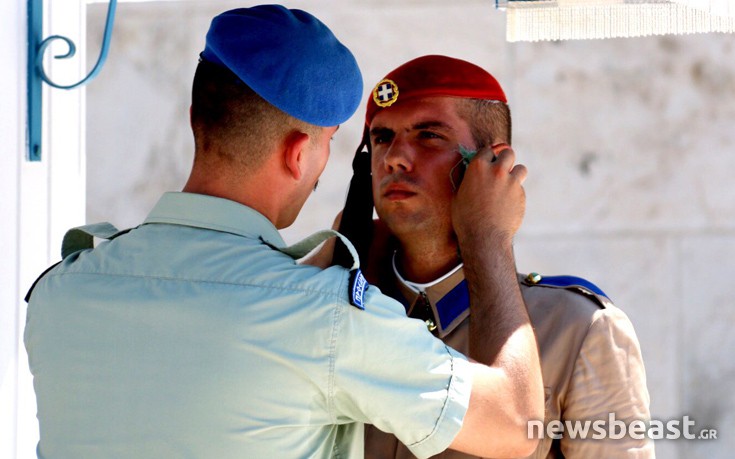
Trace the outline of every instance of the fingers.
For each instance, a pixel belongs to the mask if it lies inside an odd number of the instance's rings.
[[[525,211],[525,191],[522,187],[528,172],[525,166],[515,163],[515,153],[509,146],[504,144],[482,149],[469,164],[462,182],[455,196],[452,208],[452,219],[454,228],[461,245],[466,244],[478,235],[501,235],[501,243],[512,243],[513,236],[518,230],[522,222]]]
[[[528,174],[527,168],[523,165],[519,164],[515,164],[515,154],[511,147],[504,143],[494,145],[490,148],[485,148],[478,153],[476,158],[495,163],[496,161],[498,167],[502,170],[507,170],[511,176],[518,180],[522,185],[525,181]]]
[[[496,162],[499,158],[495,153],[493,148],[482,148],[477,154],[470,163],[471,168],[472,163],[476,161],[484,161],[490,163]],[[503,150],[501,153],[505,152],[507,150]]]
[[[509,171],[511,169],[515,161],[515,153],[510,147],[506,146],[507,147],[501,149],[497,151],[494,148],[493,151],[496,155],[499,162],[504,165],[507,165]]]
[[[522,184],[524,183],[527,177],[528,173],[528,172],[527,168],[523,165],[520,164],[513,167],[510,172],[510,175],[514,177]]]
[[[495,155],[499,154],[501,151],[512,148],[506,143],[500,143],[498,144],[492,145],[492,149]]]
[[[502,143],[502,144],[493,145],[492,147],[486,147],[480,150],[476,156],[476,158],[483,158],[490,162],[494,162],[498,160],[510,161],[512,165],[512,163],[515,159],[515,154],[511,147],[506,144]]]

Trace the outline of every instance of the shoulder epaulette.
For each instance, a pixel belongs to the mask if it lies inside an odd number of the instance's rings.
[[[591,282],[585,279],[579,277],[567,275],[553,276],[542,276],[537,273],[529,273],[523,280],[524,285],[567,289],[585,295],[594,299],[603,306],[607,306],[612,305],[612,301],[603,290]]]
[[[350,304],[362,310],[365,310],[364,298],[365,292],[369,286],[367,281],[360,269],[360,262],[358,254],[352,243],[343,234],[331,229],[317,232],[293,245],[286,247],[277,247],[260,238],[264,243],[272,248],[285,254],[296,260],[304,258],[304,257],[329,238],[336,237],[340,239],[352,257],[352,265],[349,269],[350,273],[349,289],[348,291]]]
[[[72,254],[82,250],[94,248],[94,237],[110,240],[128,232],[132,229],[118,230],[114,225],[104,222],[75,227],[67,231],[62,241],[62,246],[61,251],[62,261]],[[24,302],[29,303],[33,291],[39,281],[49,272],[62,262],[59,261],[48,268],[39,276],[35,280],[24,297]]]

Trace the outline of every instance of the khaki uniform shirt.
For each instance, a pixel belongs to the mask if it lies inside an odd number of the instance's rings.
[[[559,282],[537,282],[541,276],[519,277],[522,293],[538,339],[545,393],[545,417],[541,435],[537,429],[532,436],[541,439],[539,445],[530,458],[606,459],[655,457],[653,442],[647,439],[635,439],[627,435],[621,439],[593,439],[592,420],[610,421],[610,413],[614,413],[615,421],[649,421],[649,396],[646,386],[646,378],[639,345],[631,321],[598,288],[582,279],[564,276]],[[469,350],[469,295],[461,269],[420,293],[396,279],[396,288],[384,291],[402,300],[410,315],[426,319],[436,335],[449,345],[466,354]],[[366,434],[366,459],[413,458],[407,449],[393,437],[369,425]],[[548,423],[555,421],[587,421],[589,428],[587,439],[572,439],[572,431],[565,431],[559,440],[546,435]],[[435,457],[442,458],[467,458],[471,456],[449,450]]]

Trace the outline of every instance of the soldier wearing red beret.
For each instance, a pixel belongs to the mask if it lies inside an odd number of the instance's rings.
[[[475,64],[443,56],[424,56],[403,64],[377,83],[367,103],[366,135],[354,161],[355,173],[340,227],[369,260],[371,279],[385,292],[402,302],[409,316],[425,321],[428,330],[447,344],[482,362],[485,349],[494,346],[494,331],[503,328],[504,316],[493,316],[476,301],[476,286],[483,283],[464,262],[477,256],[462,244],[483,219],[493,218],[493,209],[476,206],[473,213],[457,213],[457,201],[478,199],[461,186],[464,170],[472,165],[473,152],[490,147],[501,156],[508,153],[511,140],[511,118],[505,94],[494,77]],[[544,421],[529,425],[529,435],[542,439],[531,458],[654,458],[654,446],[649,439],[627,435],[620,439],[607,438],[611,416],[627,425],[646,422],[650,418],[644,366],[635,332],[628,318],[595,284],[573,276],[544,276],[535,273],[516,275],[538,340],[546,400]],[[413,458],[401,442],[373,427],[366,434],[366,458]],[[588,431],[587,439],[573,438],[565,422],[591,423],[597,420],[599,429]],[[440,458],[465,458],[470,456],[454,451],[445,451]],[[513,235],[494,234],[473,235],[491,241]],[[373,202],[380,220],[371,222]],[[549,435],[548,425],[564,425]],[[374,238],[364,229],[378,228]],[[487,326],[482,340],[477,328]],[[488,442],[497,434],[487,431]]]

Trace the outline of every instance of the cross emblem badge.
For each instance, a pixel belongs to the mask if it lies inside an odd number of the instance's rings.
[[[380,107],[387,107],[396,102],[399,94],[398,88],[395,82],[389,79],[384,79],[376,85],[373,91],[373,101]]]

